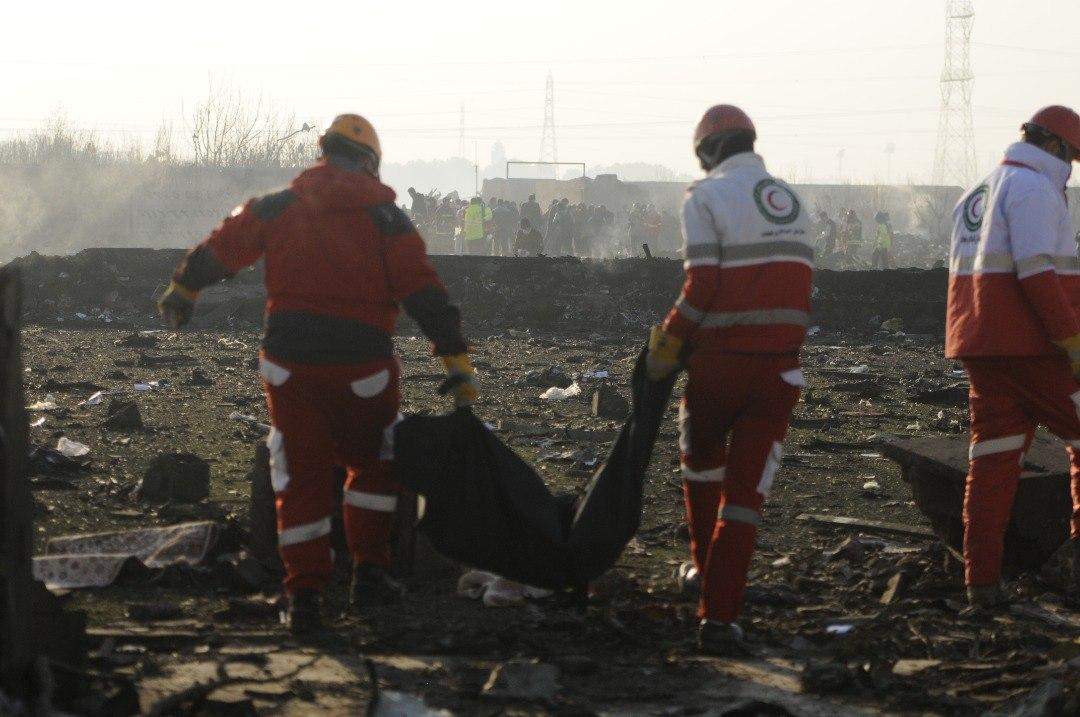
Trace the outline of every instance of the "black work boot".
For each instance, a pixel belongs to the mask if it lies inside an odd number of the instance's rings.
[[[402,584],[389,575],[386,569],[372,564],[358,564],[354,568],[349,594],[348,609],[354,611],[370,607],[384,606],[395,604],[401,601],[405,591]]]
[[[322,630],[321,596],[318,591],[310,589],[301,589],[288,596],[288,606],[281,616],[283,624],[295,635],[308,635]]]
[[[1009,602],[1009,598],[999,582],[994,584],[982,586],[968,586],[966,590],[969,604],[972,610],[990,610],[1004,606]]]
[[[744,631],[735,623],[726,623],[704,619],[699,624],[698,637],[698,647],[704,653],[717,656],[745,656],[750,653],[745,641]]]

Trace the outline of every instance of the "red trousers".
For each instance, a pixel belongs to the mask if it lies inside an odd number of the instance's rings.
[[[760,354],[722,354],[695,352],[689,363],[689,380],[680,413],[680,448],[693,560],[702,577],[700,614],[705,619],[733,622],[739,614],[763,503],[782,460],[782,443],[786,435],[791,414],[804,381],[796,356]]]
[[[1024,456],[1030,445],[1036,426],[1042,424],[1068,444],[1074,510],[1071,525],[1071,537],[1080,537],[1080,417],[1080,386],[1074,378],[1065,357],[1002,357],[964,360],[970,383],[971,442],[969,472],[966,483],[964,506],[964,551],[966,584],[974,586],[992,585],[1000,579],[1004,534],[1011,514]]]
[[[272,483],[276,497],[279,549],[286,571],[284,586],[289,593],[302,589],[324,589],[332,574],[333,560],[330,541],[334,468],[343,464],[347,470],[343,511],[346,540],[354,561],[388,567],[391,561],[391,537],[399,490],[391,476],[387,439],[397,417],[400,400],[399,367],[393,358],[358,366],[328,366],[292,364],[263,356],[260,365],[272,427],[268,440]]]

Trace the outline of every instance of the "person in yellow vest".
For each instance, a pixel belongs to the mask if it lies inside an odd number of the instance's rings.
[[[875,216],[875,221],[877,225],[876,234],[876,242],[871,261],[872,268],[879,269],[895,268],[895,262],[893,254],[894,235],[888,212],[880,211]]]
[[[464,253],[470,255],[484,255],[489,253],[489,243],[487,239],[487,224],[493,220],[493,212],[478,196],[472,198],[464,213],[463,224]]]

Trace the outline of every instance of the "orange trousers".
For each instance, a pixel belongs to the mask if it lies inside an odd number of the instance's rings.
[[[329,366],[286,363],[264,355],[259,360],[272,427],[268,440],[272,484],[276,497],[279,549],[286,571],[284,586],[291,593],[299,589],[323,590],[332,576],[333,560],[330,540],[333,493],[333,473],[336,466],[346,467],[343,511],[346,540],[354,562],[390,567],[391,539],[399,491],[391,476],[392,428],[397,418],[400,400],[399,367],[396,360],[388,359],[357,366]]]
[[[997,357],[963,360],[970,382],[971,441],[964,504],[964,555],[966,584],[973,586],[992,585],[1000,579],[1004,536],[1011,514],[1024,456],[1030,445],[1037,425],[1042,424],[1067,443],[1070,466],[1073,509],[1071,525],[1071,537],[1080,537],[1080,417],[1080,386],[1074,378],[1065,357]]]
[[[688,365],[689,379],[680,412],[680,450],[693,560],[702,577],[699,616],[723,622],[733,622],[740,612],[747,574],[754,548],[763,503],[781,463],[783,441],[787,433],[790,417],[804,383],[797,356],[760,354],[722,354],[694,352]]]

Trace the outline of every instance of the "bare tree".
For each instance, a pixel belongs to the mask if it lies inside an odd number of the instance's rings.
[[[314,155],[313,146],[305,135],[311,128],[305,123],[299,128],[293,115],[286,116],[264,101],[262,96],[251,102],[239,90],[214,85],[212,80],[207,97],[196,104],[192,116],[192,145],[194,162],[199,165],[225,167],[272,167],[297,166],[307,161]]]

